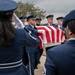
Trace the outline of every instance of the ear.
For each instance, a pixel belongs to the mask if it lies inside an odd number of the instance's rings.
[[[69,29],[69,35],[72,35],[72,33]]]

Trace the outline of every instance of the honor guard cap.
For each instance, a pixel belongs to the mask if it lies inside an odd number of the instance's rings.
[[[19,17],[20,20],[25,20],[27,18],[24,16]]]
[[[66,27],[67,26],[67,22],[73,20],[75,20],[75,10],[73,10],[69,12],[70,13],[66,15],[63,22],[63,27]]]
[[[11,12],[15,10],[18,6],[19,5],[15,2],[11,0],[0,0],[0,13],[6,13],[4,12],[8,13],[6,12]]]
[[[36,18],[36,20],[34,21],[41,22],[42,19],[40,18]]]
[[[55,16],[53,15],[49,15],[45,18],[53,18]]]
[[[57,17],[56,20],[63,20],[65,18],[63,17]]]
[[[32,15],[31,15],[27,17],[27,21],[31,19],[34,20],[36,20],[36,16]]]

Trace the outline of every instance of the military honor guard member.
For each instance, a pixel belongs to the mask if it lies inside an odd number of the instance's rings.
[[[45,26],[52,26],[57,27],[57,25],[53,23],[53,19],[54,15],[48,15],[46,18],[48,22],[47,24],[42,24]],[[46,47],[46,51],[47,53],[48,49],[54,47],[54,46],[50,47]]]
[[[64,18],[65,17],[58,17],[56,18],[57,22],[57,27],[61,29],[62,30],[66,29],[62,26]]]
[[[23,62],[27,69],[28,67],[28,65],[29,61],[28,56],[26,52],[26,47],[23,47]],[[25,28],[25,23],[27,18],[28,17],[22,16],[18,18],[22,21],[22,22]]]
[[[18,7],[18,4],[15,2],[11,0],[0,0],[0,75],[28,75],[28,72],[25,67],[22,60],[23,47],[26,46],[33,47],[35,47],[33,46],[38,47],[40,42],[37,36],[35,36],[35,37],[30,34],[28,34],[26,28],[25,30],[23,29],[15,29],[13,25],[12,24],[12,18],[14,10]]]
[[[47,25],[51,26],[55,26],[57,25],[53,24],[53,19],[54,15],[48,15],[46,18],[48,22],[47,24],[44,24],[44,26],[49,26]]]
[[[25,27],[26,17],[24,16],[22,16],[18,18],[22,21],[22,22]]]
[[[24,51],[23,49],[23,62],[26,67],[28,67],[28,62],[29,62],[27,53],[26,52],[26,47],[23,47]],[[28,19],[24,16],[22,16],[18,18],[22,21],[22,22],[25,27],[25,25],[26,19]]]
[[[36,18],[35,22],[36,20],[36,26],[41,26],[41,23],[42,19],[40,18]],[[43,52],[43,49],[40,49],[39,47],[40,57],[40,59]],[[39,63],[40,65],[40,61],[39,59]]]
[[[36,20],[36,25],[38,26],[42,25],[41,24],[42,19],[40,18],[36,18],[35,22]]]
[[[48,50],[47,55],[46,61],[45,64],[45,68],[44,75],[75,75],[75,10],[73,10],[67,14],[64,19],[63,24],[63,25],[66,29],[66,35],[67,39],[68,39],[66,43],[53,48]]]
[[[37,66],[39,62],[40,55],[39,50],[39,48],[34,46],[35,47],[26,47],[26,52],[28,53],[29,61],[29,67],[30,75],[34,75],[34,70]],[[31,15],[27,17],[28,26],[27,24],[25,27],[29,32],[31,34],[35,36],[35,35],[38,36],[38,32],[35,26],[35,22],[36,24],[35,19],[37,18],[33,15]]]

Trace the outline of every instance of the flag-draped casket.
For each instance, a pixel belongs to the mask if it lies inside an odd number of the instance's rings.
[[[38,35],[41,41],[40,46],[41,49],[44,45],[44,47],[48,47],[57,45],[62,44],[60,43],[65,41],[64,32],[60,29],[57,28],[53,26],[38,26],[36,27],[38,31]]]

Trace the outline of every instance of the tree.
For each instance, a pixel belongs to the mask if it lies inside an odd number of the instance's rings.
[[[45,17],[45,12],[42,8],[41,10],[40,8],[35,6],[35,4],[26,3],[18,2],[18,9],[14,12],[16,13],[18,17],[22,16],[35,15],[39,18],[40,18],[44,19]]]

